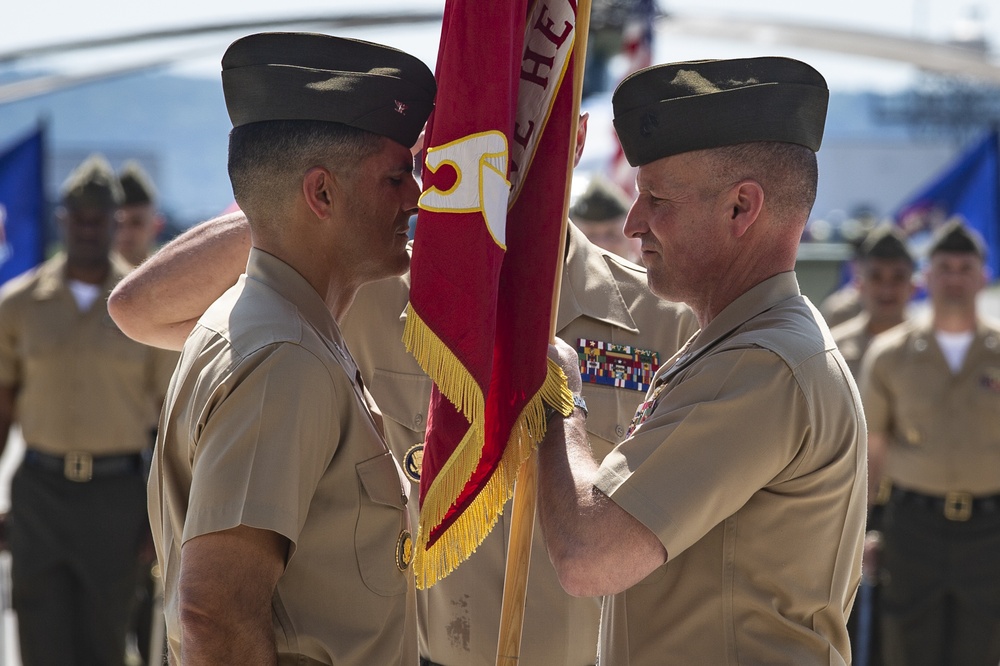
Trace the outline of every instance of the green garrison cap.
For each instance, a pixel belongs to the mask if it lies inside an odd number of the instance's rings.
[[[654,66],[635,72],[620,83],[613,96],[614,124],[626,157],[631,166],[640,166],[664,157],[691,151],[758,141],[795,143],[817,151],[822,140],[829,95],[825,79],[811,66],[793,59],[778,57],[761,57],[744,59],[691,61]]]
[[[124,197],[119,181],[108,161],[102,155],[93,154],[78,166],[68,177],[61,187],[60,195],[63,205],[68,207],[83,206],[95,206],[105,208],[115,208],[121,205]]]
[[[156,199],[156,190],[150,177],[137,161],[131,160],[123,165],[119,175],[119,179],[124,195],[124,205],[150,204]]]
[[[914,260],[907,247],[905,237],[900,229],[895,225],[887,223],[878,226],[871,230],[865,238],[860,249],[860,255],[864,258],[889,259],[903,259],[914,265]]]
[[[602,176],[596,174],[588,184],[586,189],[573,204],[569,211],[570,217],[578,221],[594,222],[613,221],[627,214],[631,204],[621,188]]]
[[[256,122],[279,120],[311,120],[337,122],[384,136],[408,147],[414,144],[432,109],[436,86],[433,75],[427,66],[417,58],[396,49],[368,42],[310,33],[260,33],[241,38],[230,45],[222,60],[222,82],[228,110],[234,127]]]
[[[961,219],[955,218],[938,228],[932,237],[928,251],[928,257],[938,252],[974,253],[982,259],[986,259],[986,250],[984,242],[977,232],[966,226]]]

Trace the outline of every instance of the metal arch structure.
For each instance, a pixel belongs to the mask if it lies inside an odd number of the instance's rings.
[[[724,40],[752,44],[774,44],[891,61],[914,66],[929,73],[960,77],[991,85],[1000,85],[1000,62],[996,61],[983,49],[875,32],[760,19],[746,16],[666,13],[657,17],[655,27],[658,34],[672,34]],[[443,11],[330,14],[207,24],[133,33],[85,40],[76,40],[0,52],[0,67],[30,60],[69,52],[99,49],[239,31],[308,26],[327,29],[345,29],[400,25],[412,25],[441,22]],[[200,54],[189,51],[122,66],[101,68],[79,74],[46,74],[0,85],[0,105],[102,80],[123,76],[173,64]]]
[[[665,16],[658,19],[656,24],[657,34],[675,34],[758,44],[774,44],[891,61],[912,65],[924,71],[940,75],[961,76],[1000,86],[1000,62],[993,60],[984,49],[868,31],[843,29],[812,24],[803,24],[762,20],[751,17],[728,15],[689,15],[685,16]]]

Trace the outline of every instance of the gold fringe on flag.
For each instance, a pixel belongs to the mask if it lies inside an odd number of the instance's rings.
[[[426,589],[449,574],[475,551],[495,525],[506,503],[511,498],[518,469],[545,435],[546,423],[544,407],[548,403],[564,415],[571,414],[574,407],[565,375],[556,363],[548,359],[546,378],[538,392],[529,400],[515,422],[499,464],[486,484],[469,505],[429,549],[427,545],[431,530],[438,525],[457,500],[481,460],[485,441],[484,397],[477,383],[453,353],[408,304],[403,342],[438,388],[470,422],[469,427],[456,449],[434,479],[424,497],[415,543],[413,564],[417,589]]]

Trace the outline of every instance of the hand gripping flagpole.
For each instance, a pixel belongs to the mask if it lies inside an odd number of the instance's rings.
[[[534,450],[521,466],[515,485],[511,518],[511,528],[508,546],[496,666],[514,666],[518,664],[524,614],[537,493],[536,454]],[[550,320],[550,342],[555,338],[565,250],[569,198],[576,150],[577,122],[572,122],[571,151],[570,151],[565,182],[564,201]],[[574,42],[573,119],[579,118],[589,25],[591,0],[578,0]]]

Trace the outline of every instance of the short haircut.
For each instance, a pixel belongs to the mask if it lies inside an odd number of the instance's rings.
[[[314,166],[323,166],[338,175],[347,176],[367,157],[375,153],[386,139],[376,134],[338,123],[307,120],[280,120],[252,123],[234,128],[230,133],[228,169],[235,199],[251,221],[273,218],[292,200],[306,171]]]
[[[735,182],[746,179],[758,180],[764,190],[766,203],[778,219],[807,219],[816,198],[818,175],[816,152],[802,145],[783,142],[750,142],[707,150],[715,161],[720,178]]]

